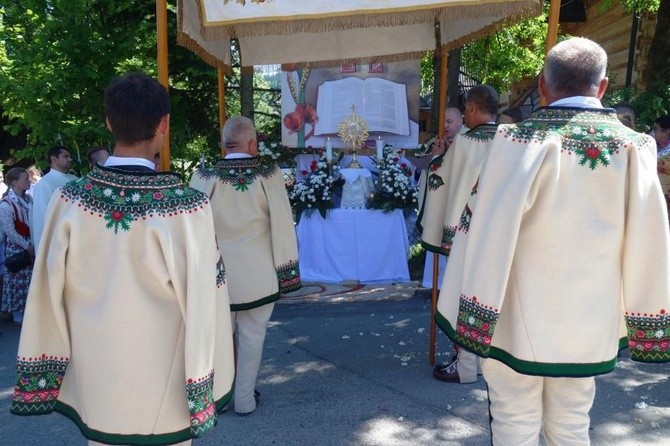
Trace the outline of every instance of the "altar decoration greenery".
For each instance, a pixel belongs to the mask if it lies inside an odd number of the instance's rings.
[[[378,161],[379,175],[378,186],[374,195],[371,199],[369,204],[369,208],[374,209],[378,209],[385,213],[389,213],[396,209],[400,209],[406,212],[416,208],[418,192],[416,187],[412,186],[412,172],[411,168],[407,162],[403,161],[399,151],[394,149],[389,150],[388,145],[384,152],[384,156],[382,160]]]

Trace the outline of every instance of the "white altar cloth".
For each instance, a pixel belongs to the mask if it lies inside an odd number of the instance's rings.
[[[304,281],[337,283],[346,280],[357,280],[362,283],[406,282],[410,280],[407,260],[408,244],[407,232],[404,217],[400,209],[387,214],[377,210],[345,209],[331,209],[324,220],[317,212],[308,217],[303,216],[297,226],[297,233],[301,276]]]

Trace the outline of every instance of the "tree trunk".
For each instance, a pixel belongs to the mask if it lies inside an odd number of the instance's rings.
[[[655,34],[649,51],[648,62],[645,69],[644,79],[648,89],[652,89],[662,83],[668,83],[668,76],[670,72],[670,1],[661,1],[659,9],[657,13],[657,22]]]
[[[241,115],[250,118],[252,121],[254,118],[254,102],[253,79],[253,67],[242,67],[241,71],[240,84]]]

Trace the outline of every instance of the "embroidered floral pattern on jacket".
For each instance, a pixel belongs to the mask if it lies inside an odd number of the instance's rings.
[[[662,308],[658,314],[625,313],[626,324],[630,350],[632,359],[644,362],[666,362],[670,361],[670,315]]]
[[[85,211],[106,221],[106,227],[118,234],[118,230],[129,231],[132,222],[156,216],[171,216],[199,211],[208,200],[202,193],[183,185],[179,176],[172,173],[141,174],[106,168],[95,167],[86,177],[67,183],[61,190],[61,199],[75,202]]]
[[[267,179],[273,175],[277,168],[274,164],[270,165],[263,165],[258,158],[242,158],[240,159],[224,159],[219,161],[214,167],[199,170],[199,175],[205,179],[217,178],[222,182],[232,185],[235,190],[243,192],[248,190],[250,186],[259,175]]]
[[[17,358],[17,378],[10,409],[12,413],[24,415],[44,414],[53,411],[63,381],[69,358],[56,357],[43,355],[37,358]]]
[[[487,356],[490,350],[492,337],[494,332],[495,326],[499,318],[499,310],[479,303],[475,296],[469,297],[461,294],[460,298],[459,309],[455,333],[458,343],[472,351],[482,355]]]
[[[538,142],[548,140],[553,136],[561,139],[561,152],[570,155],[575,154],[579,159],[578,163],[594,171],[600,164],[604,167],[609,165],[612,156],[620,153],[620,148],[628,142],[634,142],[639,148],[646,144],[645,136],[631,130],[624,126],[619,122],[615,112],[609,109],[577,109],[556,107],[540,108],[528,119],[519,124],[501,126],[499,131],[513,142],[518,141],[526,144],[532,141]]]
[[[208,375],[197,380],[189,379],[186,383],[187,402],[190,413],[191,425],[191,431],[194,437],[199,437],[213,428],[216,423],[216,409],[213,395],[214,373],[212,370]]]
[[[441,246],[444,252],[444,254],[448,256],[450,254],[450,250],[452,246],[457,229],[457,226],[443,226],[443,232]]]
[[[223,260],[224,259],[220,256],[216,266],[217,276],[216,275],[217,283],[217,288],[218,288],[222,287],[225,283],[225,266]]]
[[[298,260],[294,261],[289,261],[288,263],[281,265],[276,268],[279,284],[280,292],[285,293],[295,291],[301,288],[301,281]]]
[[[463,137],[474,140],[480,142],[486,142],[490,141],[494,138],[497,131],[498,126],[491,124],[484,124],[476,127],[464,134]]]
[[[472,217],[472,211],[467,203],[464,209],[459,220],[459,224],[457,230],[466,234],[468,233]]]
[[[436,190],[443,185],[444,185],[444,181],[442,179],[439,175],[435,173],[431,173],[428,178],[428,188],[431,192],[432,191]]]

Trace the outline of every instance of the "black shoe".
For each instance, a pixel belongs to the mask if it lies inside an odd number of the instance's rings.
[[[459,376],[456,365],[456,361],[448,364],[441,364],[436,366],[433,370],[433,377],[438,380],[445,382],[460,382]]]

